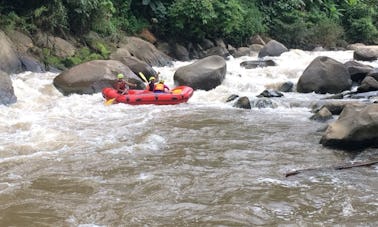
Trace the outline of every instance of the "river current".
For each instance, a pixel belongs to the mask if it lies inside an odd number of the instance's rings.
[[[311,106],[326,95],[311,94],[285,93],[283,98],[272,98],[275,108],[238,109],[224,101],[232,94],[247,96],[253,101],[268,85],[291,81],[295,84],[306,67],[316,56],[329,56],[343,63],[354,58],[352,51],[324,52],[307,52],[299,50],[292,50],[278,57],[269,58],[276,62],[278,66],[245,70],[238,65],[244,60],[257,60],[255,56],[227,60],[227,77],[219,87],[209,91],[196,91],[188,103],[169,106],[157,106],[153,105],[133,106],[122,104],[106,106],[101,94],[63,96],[52,84],[52,80],[58,74],[25,72],[11,76],[18,102],[8,107],[0,105],[0,226],[78,226],[82,227],[115,226],[378,226],[378,166],[336,170],[327,167],[354,161],[367,161],[377,156],[378,149],[369,149],[353,154],[323,147],[319,142],[323,130],[327,124],[311,121]],[[173,75],[176,69],[191,62],[175,62],[173,67],[155,68],[165,80],[168,86],[173,87]],[[317,168],[286,178],[285,173],[297,169]],[[377,62],[363,62],[378,67]]]

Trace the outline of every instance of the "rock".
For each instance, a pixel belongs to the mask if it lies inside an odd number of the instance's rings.
[[[373,61],[378,59],[378,45],[376,46],[361,46],[356,49],[353,56],[355,60],[368,61]]]
[[[317,111],[314,115],[310,117],[311,120],[315,120],[317,121],[324,122],[333,118],[332,114],[326,107],[322,107],[321,109]]]
[[[288,51],[288,49],[281,43],[275,40],[271,40],[261,49],[258,55],[259,58],[262,58],[266,56],[279,56],[283,53]]]
[[[141,72],[144,74],[147,79],[147,80],[152,76],[156,77],[157,73],[151,66],[144,62],[134,57],[130,56],[121,56],[117,54],[113,53],[110,57],[111,60],[117,60],[121,62],[130,68],[133,73],[137,75]],[[157,80],[159,79],[157,78],[156,78]]]
[[[216,87],[222,83],[225,78],[227,67],[226,62],[221,56],[213,55],[215,56],[210,56],[199,60],[189,65],[184,66],[177,69],[174,75],[174,81],[176,85],[184,85],[192,87],[194,89],[200,89],[208,91]]]
[[[223,57],[225,60],[230,54],[226,48],[221,46],[216,46],[214,47],[213,47],[204,51],[205,55],[205,57],[216,55]]]
[[[19,58],[22,64],[22,69],[25,71],[29,71],[33,72],[38,73],[46,72],[44,65],[42,65],[39,61],[32,57],[28,56],[20,56],[20,58]]]
[[[149,42],[153,44],[155,44],[157,41],[156,37],[151,33],[149,29],[145,28],[144,27],[139,35],[140,37]]]
[[[241,97],[237,100],[233,106],[233,107],[245,109],[251,109],[251,105],[249,100],[248,97],[244,96],[242,97]]]
[[[372,66],[366,65],[363,64],[355,61],[349,61],[345,63],[344,64],[350,74],[352,81],[359,83],[370,73],[374,71],[374,69]]]
[[[63,58],[71,57],[75,54],[76,50],[75,46],[73,45],[69,42],[59,37],[50,36],[46,34],[39,32],[34,37],[36,45],[40,47],[45,48],[51,49],[56,56]]]
[[[15,96],[13,88],[12,83],[10,76],[6,73],[2,71],[0,71],[0,104],[5,105],[9,105],[17,102],[17,97]]]
[[[18,73],[22,71],[22,67],[21,62],[18,57],[16,53],[12,47],[13,47],[13,45],[11,41],[6,35],[3,31],[0,30],[0,70],[10,74],[14,73]]]
[[[280,92],[275,90],[269,89],[268,90],[264,90],[263,92],[256,96],[259,97],[265,97],[269,98],[274,97],[281,97],[284,95]]]
[[[174,63],[172,61],[173,59],[167,55],[160,51],[152,44],[137,37],[126,37],[120,44],[120,48],[124,48],[133,56],[142,61],[143,61],[152,66],[156,66],[161,67],[166,66],[170,66]]]
[[[329,125],[325,133],[321,138],[320,143],[325,146],[350,150],[360,149],[370,147],[378,147],[378,104],[371,104],[369,105],[363,105],[359,107],[347,105],[342,112],[337,120]]]
[[[183,46],[179,44],[175,44],[172,52],[174,53],[174,56],[177,60],[182,61],[188,61],[190,60],[189,55],[189,51]]]
[[[278,65],[272,60],[252,60],[248,61],[244,61],[240,63],[240,66],[245,68],[248,69],[253,69],[259,67],[263,67],[274,66]]]
[[[240,95],[233,94],[227,98],[226,102],[230,102],[238,98],[239,96]]]
[[[357,89],[358,92],[362,92],[377,91],[378,89],[378,81],[374,78],[370,76],[366,76],[368,77],[365,77],[361,83],[361,84]]]
[[[113,60],[94,60],[73,67],[63,72],[53,79],[53,84],[58,90],[65,95],[74,94],[72,93],[83,94],[91,94],[101,92],[103,88],[113,86],[116,79],[116,75],[119,73],[123,73],[125,75],[125,79],[133,83],[137,83],[139,88],[145,88],[144,84],[139,77],[132,72],[128,67],[119,61]]]
[[[25,54],[32,48],[34,47],[34,44],[31,38],[25,34],[15,30],[11,30],[6,33],[14,45],[17,52],[24,55]]]
[[[275,108],[278,106],[272,102],[273,101],[267,98],[259,98],[261,99],[253,100],[251,103],[252,106],[255,107],[260,108],[258,109],[265,108]]]
[[[235,50],[235,52],[231,55],[236,58],[244,56],[250,56],[251,50],[249,47],[239,47],[239,48]]]
[[[279,86],[278,90],[282,92],[292,92],[293,90],[294,84],[292,82],[288,81],[289,82],[285,82],[280,86]]]
[[[299,79],[297,85],[297,91],[301,93],[307,93],[314,92],[323,94],[328,93],[334,94],[339,93],[345,90],[350,90],[352,85],[349,73],[345,66],[341,63],[331,58],[324,56],[320,56],[315,58],[305,70]]]

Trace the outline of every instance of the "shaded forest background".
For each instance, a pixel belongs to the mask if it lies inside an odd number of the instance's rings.
[[[257,35],[269,37],[277,40],[289,48],[297,48],[309,50],[317,46],[328,48],[342,47],[350,43],[378,44],[378,0],[225,0],[41,0],[37,1],[23,0],[0,0],[0,30],[19,30],[32,36],[39,31],[66,38],[71,36],[78,40],[90,32],[94,32],[110,41],[117,41],[123,36],[130,36],[138,34],[144,29],[148,29],[160,40],[183,43],[208,39],[212,40],[221,38],[226,43],[235,47],[246,46],[252,36]],[[108,52],[105,47],[101,50],[103,58]]]

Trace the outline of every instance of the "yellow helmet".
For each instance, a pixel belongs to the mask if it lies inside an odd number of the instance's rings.
[[[124,75],[120,73],[120,74],[117,75],[117,78],[120,79],[124,78]]]
[[[149,81],[155,80],[155,77],[151,77],[150,76]]]
[[[160,80],[159,83],[164,84],[164,80]]]

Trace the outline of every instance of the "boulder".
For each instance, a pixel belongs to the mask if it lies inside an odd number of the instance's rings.
[[[365,77],[361,83],[361,84],[357,89],[358,92],[362,92],[377,91],[378,89],[378,81],[374,78],[370,76],[366,76],[368,77]]]
[[[233,107],[245,109],[251,109],[250,99],[249,101],[248,97],[244,96],[242,97],[241,97],[234,103]]]
[[[258,57],[261,58],[265,57],[266,56],[279,56],[283,53],[288,51],[288,49],[281,43],[275,40],[270,40],[259,52]]]
[[[176,85],[186,85],[191,87],[194,89],[210,90],[216,87],[222,83],[225,78],[227,68],[226,62],[221,56],[213,55],[215,56],[210,56],[199,60],[189,65],[184,66],[177,69],[174,75],[174,81]]]
[[[125,79],[133,83],[137,83],[139,88],[145,88],[144,84],[139,77],[132,72],[128,67],[119,61],[113,60],[95,60],[80,64],[75,66],[63,72],[53,79],[53,84],[58,90],[65,95],[69,95],[74,93],[81,94],[91,94],[101,92],[103,88],[113,86],[116,79],[116,75],[119,73],[123,73],[125,75]]]
[[[271,89],[267,89],[263,91],[263,92],[256,96],[257,97],[264,97],[269,98],[276,97],[280,97],[285,96],[282,93],[276,90]]]
[[[157,73],[152,67],[143,61],[131,56],[123,56],[119,54],[121,52],[115,52],[117,53],[113,53],[110,57],[111,60],[117,60],[121,62],[130,68],[133,73],[137,75],[141,72],[144,74],[147,79],[148,80],[151,76],[155,76],[156,78]]]
[[[189,56],[189,52],[186,47],[185,47],[182,45],[176,43],[176,44],[173,45],[173,49],[172,51],[175,58],[180,61],[188,61],[190,60]]]
[[[222,57],[226,59],[230,54],[227,49],[228,48],[226,48],[222,46],[217,46],[213,47],[204,51],[204,55],[205,57],[210,56],[217,55]]]
[[[11,41],[6,35],[3,31],[0,30],[0,70],[10,74],[14,73],[18,73],[22,71],[22,64],[13,48],[13,45]]]
[[[156,66],[161,67],[166,66],[170,66],[174,63],[172,61],[173,59],[167,55],[160,51],[152,44],[139,38],[135,37],[126,37],[120,44],[120,48],[124,48],[133,56],[142,61],[143,61],[152,66]]]
[[[43,65],[36,59],[30,56],[24,55],[26,56],[22,55],[24,56],[20,56],[19,58],[22,64],[22,68],[24,71],[28,71],[38,73],[46,72],[44,65]]]
[[[347,105],[343,110],[338,119],[334,122],[330,124],[321,139],[320,143],[325,146],[344,149],[351,150],[378,146],[378,104],[374,104],[366,105],[360,104],[359,106],[353,105]]]
[[[374,71],[374,68],[371,66],[360,63],[356,61],[348,61],[344,63],[344,64],[350,74],[352,81],[359,83],[370,73]]]
[[[47,48],[52,50],[54,54],[55,55],[62,58],[65,58],[73,56],[75,54],[76,50],[75,46],[73,45],[69,42],[59,37],[51,36],[44,33],[38,32],[35,36],[34,38],[36,45],[43,48]]]
[[[26,54],[30,49],[34,47],[34,44],[31,38],[25,34],[21,32],[15,30],[11,30],[7,32],[7,35],[10,39],[14,45],[16,51],[21,54]]]
[[[323,107],[319,110],[312,116],[309,118],[312,120],[323,122],[327,121],[333,118],[332,113],[325,107]]]
[[[240,66],[245,68],[248,69],[253,69],[259,67],[263,67],[274,66],[278,65],[272,60],[250,60],[248,61],[244,61],[240,63]]]
[[[349,73],[346,67],[341,63],[331,58],[324,56],[320,56],[315,58],[305,70],[299,79],[297,85],[297,91],[301,93],[308,93],[312,92],[324,94],[329,93],[333,94],[341,92],[345,90],[350,90],[352,83]]]
[[[3,105],[9,105],[14,103],[17,101],[17,97],[15,96],[13,88],[12,83],[10,76],[6,73],[2,71],[0,71],[0,104]]]
[[[378,45],[374,45],[376,46],[361,46],[356,49],[353,56],[355,60],[368,61],[374,61],[378,59]]]

